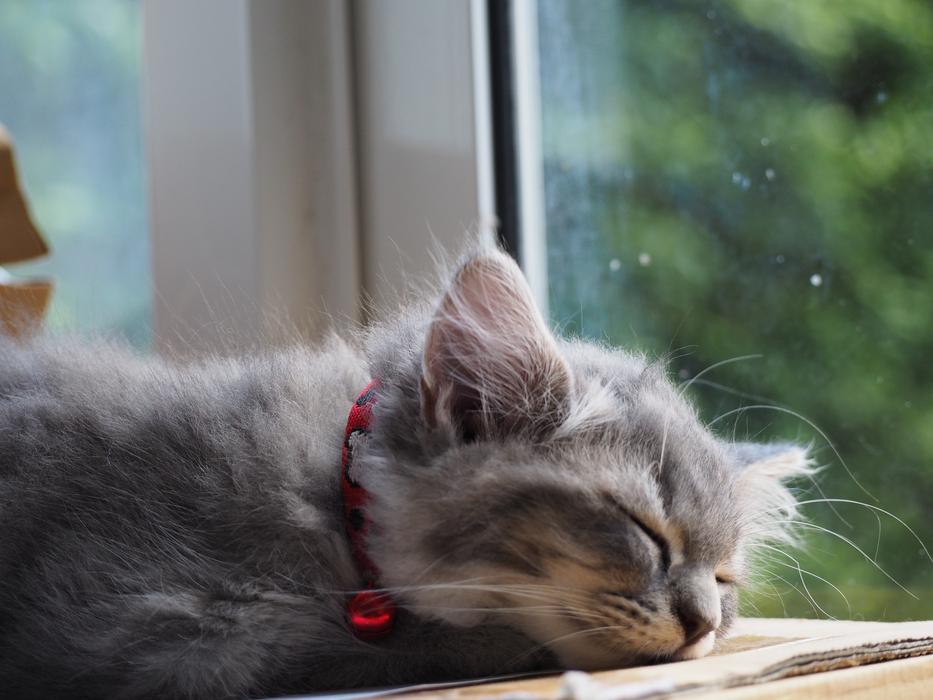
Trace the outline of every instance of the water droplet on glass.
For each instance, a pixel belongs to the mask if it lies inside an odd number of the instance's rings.
[[[768,147],[770,143],[770,139],[767,137],[763,137],[760,139],[760,143],[762,147]]]
[[[905,408],[911,408],[912,406],[912,402],[908,400],[904,404]]]
[[[785,256],[781,255],[777,255],[774,260],[779,264],[783,264],[785,261]]]
[[[824,281],[822,277],[819,273],[815,273],[810,276],[809,280],[811,285],[815,287],[820,287]]]
[[[652,260],[651,255],[645,252],[641,252],[638,257],[638,261],[641,266],[646,267],[650,265]]]
[[[879,91],[876,96],[876,103],[882,104],[888,100],[888,94],[884,91]]]
[[[772,168],[767,168],[765,171],[765,175],[768,180],[770,181],[774,180],[774,179],[776,175],[775,170]]]
[[[706,14],[707,18],[711,20],[715,18],[716,14],[715,10],[709,9]]]
[[[685,368],[683,368],[679,370],[678,375],[681,379],[686,379],[688,378],[690,374],[688,370]]]
[[[732,175],[732,182],[738,186],[743,190],[748,190],[751,186],[751,179],[746,175],[738,171],[734,171]]]
[[[609,267],[610,271],[615,272],[619,271],[621,268],[621,261],[617,258],[612,258],[609,263]]]

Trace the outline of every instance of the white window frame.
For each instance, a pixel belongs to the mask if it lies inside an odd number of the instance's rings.
[[[514,83],[513,92],[515,115],[518,208],[519,207],[519,232],[522,266],[537,303],[546,319],[549,315],[548,270],[546,239],[546,217],[541,115],[537,0],[511,0],[512,55]]]
[[[154,337],[157,351],[197,355],[257,343],[281,342],[318,335],[330,320],[363,320],[366,297],[378,306],[394,304],[408,277],[430,275],[436,250],[458,251],[466,231],[494,226],[493,170],[485,0],[196,0],[144,0],[144,115],[147,138],[154,287]]]

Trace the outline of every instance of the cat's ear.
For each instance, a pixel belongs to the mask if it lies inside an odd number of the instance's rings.
[[[490,252],[469,260],[459,269],[439,305],[429,327],[424,345],[422,383],[422,413],[429,426],[451,428],[467,439],[499,436],[520,433],[538,437],[559,425],[565,412],[571,383],[571,375],[533,299],[532,293],[519,268],[511,258],[499,252]]]
[[[798,478],[812,476],[816,470],[808,448],[792,443],[735,443],[727,445],[727,450],[739,472],[737,480],[738,497],[746,514],[745,521],[758,538],[778,539],[790,539],[790,528],[786,525],[796,512],[797,503],[793,493],[788,487],[788,483]]]
[[[740,442],[727,444],[727,450],[744,478],[765,478],[781,481],[804,475],[811,474],[813,470],[808,448],[794,443],[783,442],[767,443]]]

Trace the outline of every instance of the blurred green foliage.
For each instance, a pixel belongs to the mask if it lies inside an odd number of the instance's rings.
[[[887,509],[911,525],[929,546],[933,539],[933,168],[933,4],[919,0],[589,0],[543,0],[538,8],[551,314],[567,330],[670,357],[673,375],[685,381],[714,363],[754,354],[706,373],[690,390],[704,415],[723,436],[764,440],[780,437],[812,442],[823,470],[818,485],[828,497],[857,500]],[[822,503],[801,508],[809,521],[838,535],[804,527],[805,546],[792,554],[810,574],[799,574],[792,559],[774,553],[766,581],[745,599],[746,613],[891,619],[933,618],[933,568],[915,539],[896,520],[858,505]],[[807,418],[764,408],[732,410],[765,404],[781,406]],[[802,483],[801,499],[821,497],[813,485]],[[916,595],[903,592],[879,567]]]
[[[53,248],[50,259],[10,269],[13,274],[51,276],[57,283],[48,324],[58,331],[99,331],[124,335],[137,345],[147,346],[150,336],[150,279],[140,112],[141,19],[139,0],[0,0],[0,119],[13,136],[22,179],[36,221]]]

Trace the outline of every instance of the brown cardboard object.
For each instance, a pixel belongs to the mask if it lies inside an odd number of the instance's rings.
[[[48,247],[32,221],[18,180],[10,136],[0,124],[0,266],[29,260],[47,254]],[[51,297],[52,285],[48,280],[20,280],[7,276],[0,275],[0,332],[13,335],[22,335],[36,329],[44,315]]]
[[[395,696],[419,700],[657,700],[663,698],[713,700],[729,700],[845,698],[858,700],[933,699],[933,621],[894,623],[792,620],[743,619],[714,655],[697,660],[586,674],[541,677],[459,687],[431,688],[418,692],[396,691]]]

